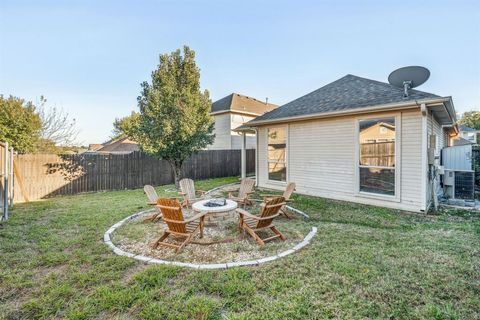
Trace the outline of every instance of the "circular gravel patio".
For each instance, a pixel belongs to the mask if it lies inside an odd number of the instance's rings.
[[[308,245],[317,232],[317,227],[309,227],[303,219],[309,216],[295,208],[289,207],[290,211],[297,213],[299,218],[290,220],[282,218],[276,219],[278,226],[287,237],[287,241],[276,241],[268,242],[264,247],[260,247],[248,236],[239,237],[236,221],[227,221],[223,224],[217,224],[213,226],[206,226],[204,238],[210,241],[230,237],[235,240],[210,245],[190,244],[179,253],[169,248],[152,249],[150,244],[162,234],[164,226],[162,221],[155,223],[142,223],[143,219],[153,213],[156,209],[150,209],[135,213],[116,223],[105,232],[103,241],[118,255],[128,257],[141,261],[154,264],[162,264],[179,266],[197,269],[223,269],[241,266],[253,266],[276,260],[296,252]],[[223,189],[233,185],[226,185],[211,190],[206,193],[213,197],[220,197],[224,195]]]

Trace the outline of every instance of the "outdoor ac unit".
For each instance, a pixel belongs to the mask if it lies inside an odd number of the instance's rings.
[[[475,192],[474,186],[475,184],[475,178],[474,171],[455,171],[454,197],[457,199],[474,200]]]
[[[474,171],[461,171],[445,170],[445,174],[443,178],[444,191],[448,198],[460,199],[469,200],[474,200],[475,192],[475,176]]]

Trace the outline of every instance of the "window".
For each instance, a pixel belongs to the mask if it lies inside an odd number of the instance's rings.
[[[272,128],[268,129],[268,180],[286,182],[286,129],[282,127]]]
[[[359,121],[359,180],[359,191],[364,192],[385,195],[395,196],[395,145],[396,141],[395,120],[394,116],[393,117],[383,118],[363,120]]]

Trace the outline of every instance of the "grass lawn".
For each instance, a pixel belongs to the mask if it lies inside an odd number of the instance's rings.
[[[309,226],[318,226],[318,232],[311,244],[299,252],[261,266],[212,271],[199,271],[168,266],[153,266],[115,255],[102,242],[103,233],[112,225],[125,217],[146,207],[142,189],[78,195],[16,205],[10,220],[0,227],[0,319],[65,318],[77,319],[94,318],[117,319],[252,319],[385,318],[480,319],[480,214],[463,211],[449,211],[433,216],[424,216],[386,209],[295,195],[295,206],[311,215],[311,219],[304,222]],[[197,187],[204,190],[237,180],[226,178],[198,182]],[[172,185],[157,188],[162,195],[175,195]]]

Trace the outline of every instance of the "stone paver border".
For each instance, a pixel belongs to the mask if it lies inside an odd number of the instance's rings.
[[[317,228],[314,226],[304,239],[299,243],[290,249],[286,250],[275,255],[258,259],[245,261],[232,262],[212,264],[197,264],[174,261],[163,260],[141,255],[137,255],[129,252],[124,251],[114,245],[111,240],[111,234],[119,227],[128,221],[136,218],[139,216],[155,211],[155,209],[149,209],[131,215],[111,226],[105,233],[103,239],[104,243],[111,248],[115,254],[135,259],[146,263],[171,265],[196,269],[224,269],[242,266],[253,266],[276,260],[282,257],[284,257],[297,251],[308,245],[317,232]],[[308,215],[297,209],[287,206],[291,210],[301,214],[308,218]],[[209,193],[220,188],[220,187],[207,191]]]

